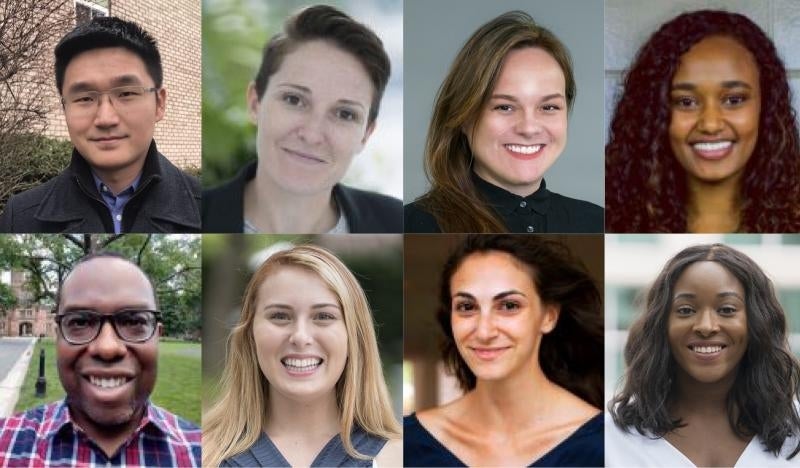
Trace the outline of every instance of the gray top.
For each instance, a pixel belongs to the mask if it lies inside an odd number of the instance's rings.
[[[355,449],[360,453],[372,458],[364,460],[351,457],[345,450],[340,435],[335,435],[323,448],[313,461],[311,467],[372,467],[372,459],[378,454],[385,444],[386,440],[363,431],[360,427],[356,426],[351,433],[351,441]],[[220,466],[225,467],[251,467],[255,466],[268,467],[286,467],[291,466],[267,435],[262,432],[258,440],[246,451],[223,461]]]

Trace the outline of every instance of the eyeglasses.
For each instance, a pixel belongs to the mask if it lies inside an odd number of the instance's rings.
[[[153,87],[149,88],[140,86],[122,86],[102,92],[98,91],[81,91],[68,93],[63,96],[61,100],[66,112],[78,116],[83,116],[95,113],[99,107],[99,104],[103,95],[108,95],[112,106],[118,111],[122,111],[136,106],[142,103],[146,94],[158,91],[158,88]]]
[[[157,323],[161,321],[161,312],[152,310],[125,309],[109,314],[101,314],[91,310],[72,310],[54,316],[63,337],[69,344],[80,345],[86,344],[96,339],[106,321],[110,322],[118,337],[124,341],[132,343],[139,343],[147,341],[155,334]]]

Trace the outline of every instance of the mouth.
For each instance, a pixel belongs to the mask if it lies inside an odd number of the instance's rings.
[[[719,140],[715,141],[699,141],[691,143],[690,144],[694,153],[701,158],[711,160],[717,160],[726,157],[732,150],[734,142],[731,140]]]
[[[132,380],[132,378],[122,376],[116,377],[102,377],[91,375],[85,377],[89,382],[91,384],[94,386],[105,389],[111,389],[115,388],[120,387],[125,384]]]
[[[290,374],[301,375],[309,375],[316,371],[322,364],[324,360],[318,357],[292,358],[288,357],[281,359],[281,362]]]
[[[503,144],[504,148],[508,151],[511,156],[516,158],[525,160],[532,159],[539,155],[546,146],[545,144],[526,145],[512,144]]]
[[[310,164],[327,164],[326,160],[316,155],[301,151],[297,151],[286,148],[283,148],[284,151],[298,161]]]
[[[469,349],[480,359],[486,361],[491,361],[497,358],[511,347],[485,347],[473,347]]]
[[[701,361],[712,361],[720,357],[724,349],[728,346],[720,343],[714,343],[710,344],[706,343],[699,343],[697,344],[689,344],[687,347],[695,358]]]

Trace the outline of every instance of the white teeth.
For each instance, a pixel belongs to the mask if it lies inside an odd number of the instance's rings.
[[[92,384],[104,388],[112,388],[117,387],[122,385],[126,382],[126,378],[122,377],[112,378],[103,378],[92,376],[90,376],[89,379]]]
[[[733,143],[730,141],[721,141],[717,142],[705,142],[695,143],[692,145],[696,150],[701,151],[717,151],[729,148]]]
[[[312,370],[319,366],[322,362],[322,358],[306,358],[302,359],[292,358],[286,358],[282,360],[285,367],[291,370],[296,371],[307,371]]]
[[[723,347],[718,345],[716,346],[694,346],[693,349],[695,352],[703,354],[710,354],[714,353],[719,352],[721,351]]]
[[[541,149],[543,145],[504,145],[513,152],[525,154],[532,154],[537,152]]]

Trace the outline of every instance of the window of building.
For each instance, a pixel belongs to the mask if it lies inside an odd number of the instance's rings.
[[[96,17],[104,17],[109,15],[108,7],[108,0],[101,1],[83,0],[75,0],[75,11],[76,25],[81,25],[87,23]]]

